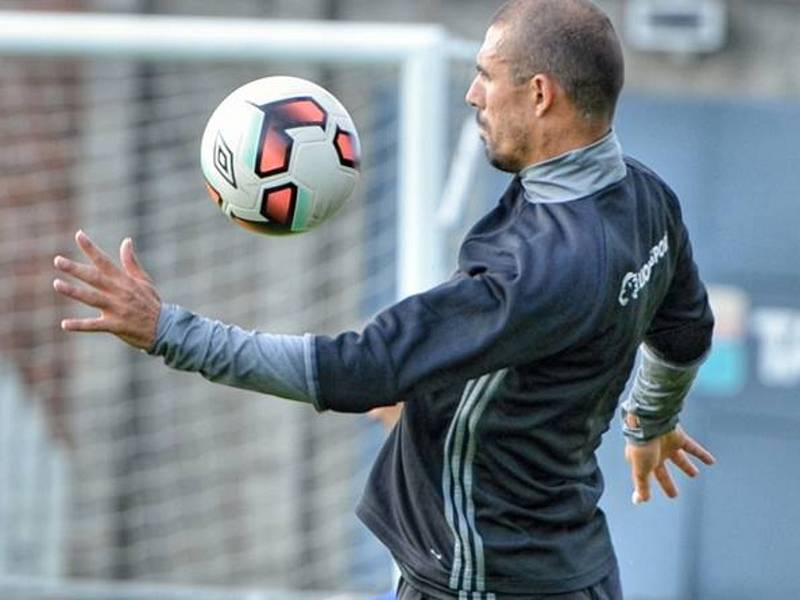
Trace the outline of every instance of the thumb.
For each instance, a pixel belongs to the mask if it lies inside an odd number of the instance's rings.
[[[643,492],[638,486],[631,495],[631,500],[634,505],[638,505],[647,502],[649,499],[649,485],[645,484],[644,488],[646,488]]]
[[[128,274],[137,279],[144,280],[152,283],[152,279],[141,265],[134,251],[132,239],[129,237],[123,240],[120,247],[120,260],[123,267]]]
[[[632,496],[632,500],[633,504],[639,504],[649,501],[651,495],[650,488],[650,477],[652,470],[651,465],[646,452],[641,452],[645,449],[633,449],[629,454],[629,458],[631,465],[631,476],[634,489]]]

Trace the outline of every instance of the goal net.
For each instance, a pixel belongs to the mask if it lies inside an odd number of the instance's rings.
[[[391,560],[353,516],[353,509],[385,432],[364,417],[316,413],[307,407],[210,384],[196,375],[177,373],[107,336],[66,335],[57,328],[61,317],[92,314],[60,300],[51,289],[55,253],[76,254],[72,236],[79,226],[112,253],[129,234],[164,299],[227,322],[278,333],[331,333],[358,326],[403,291],[397,251],[401,238],[403,135],[401,112],[403,63],[271,58],[246,62],[231,59],[175,60],[110,56],[67,58],[36,51],[37,56],[5,56],[0,64],[0,165],[0,550],[0,591],[4,581],[121,581],[179,585],[374,592],[391,586]],[[198,163],[199,142],[206,119],[221,98],[246,81],[273,74],[290,74],[318,81],[343,100],[359,128],[363,149],[362,180],[345,211],[312,233],[290,238],[261,238],[229,224],[206,195]],[[446,120],[423,125],[444,128],[448,162],[467,111],[460,100],[471,76],[470,64],[450,64]],[[435,206],[414,228],[435,230]],[[114,598],[108,589],[97,597]]]

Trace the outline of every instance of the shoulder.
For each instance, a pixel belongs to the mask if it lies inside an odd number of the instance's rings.
[[[679,204],[678,196],[669,184],[657,173],[651,168],[639,161],[631,157],[626,155],[624,160],[628,170],[628,176],[647,186],[651,189],[660,191],[668,199],[669,203],[678,206]]]
[[[654,170],[638,160],[628,155],[624,155],[624,160],[629,172],[640,177],[650,178],[655,183],[668,187],[668,186],[662,177],[657,174]]]

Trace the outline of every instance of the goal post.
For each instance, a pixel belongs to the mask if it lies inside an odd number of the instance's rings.
[[[145,267],[154,275],[164,299],[241,326],[282,333],[330,333],[356,327],[385,304],[439,282],[453,267],[443,252],[454,236],[453,198],[444,222],[438,214],[451,160],[475,155],[453,149],[470,111],[462,101],[478,45],[452,37],[440,26],[113,14],[0,11],[0,137],[0,376],[0,389],[14,385],[15,403],[1,403],[0,446],[20,449],[0,457],[0,521],[10,529],[0,539],[0,596],[64,598],[198,597],[301,598],[309,590],[372,594],[390,585],[391,562],[351,514],[372,462],[384,438],[384,432],[361,417],[316,414],[307,407],[210,384],[198,376],[173,372],[106,336],[66,335],[57,328],[60,319],[84,310],[52,293],[52,256],[75,252],[71,233],[82,226],[110,253],[126,235],[132,235]],[[343,213],[308,234],[265,240],[229,224],[205,195],[199,165],[199,137],[214,106],[233,89],[253,78],[286,73],[317,80],[341,99],[355,120],[364,148],[361,182]],[[476,194],[476,186],[451,185],[449,195]],[[43,544],[49,544],[46,562],[33,556]],[[13,475],[31,467],[23,486]],[[26,401],[47,410],[27,410]],[[262,0],[240,0],[255,8]],[[35,508],[26,498],[39,495]]]

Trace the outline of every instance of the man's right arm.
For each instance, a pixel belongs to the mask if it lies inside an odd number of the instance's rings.
[[[295,400],[315,403],[314,387],[307,374],[312,373],[312,345],[310,337],[273,335],[247,331],[199,316],[179,307],[162,303],[151,278],[140,265],[129,237],[121,244],[119,266],[81,230],[76,235],[76,243],[91,263],[80,263],[58,255],[54,261],[55,268],[87,285],[80,285],[58,278],[53,282],[56,292],[100,311],[96,317],[63,319],[61,326],[66,331],[112,333],[132,346],[164,357],[167,364],[176,369],[198,372],[213,381]]]

